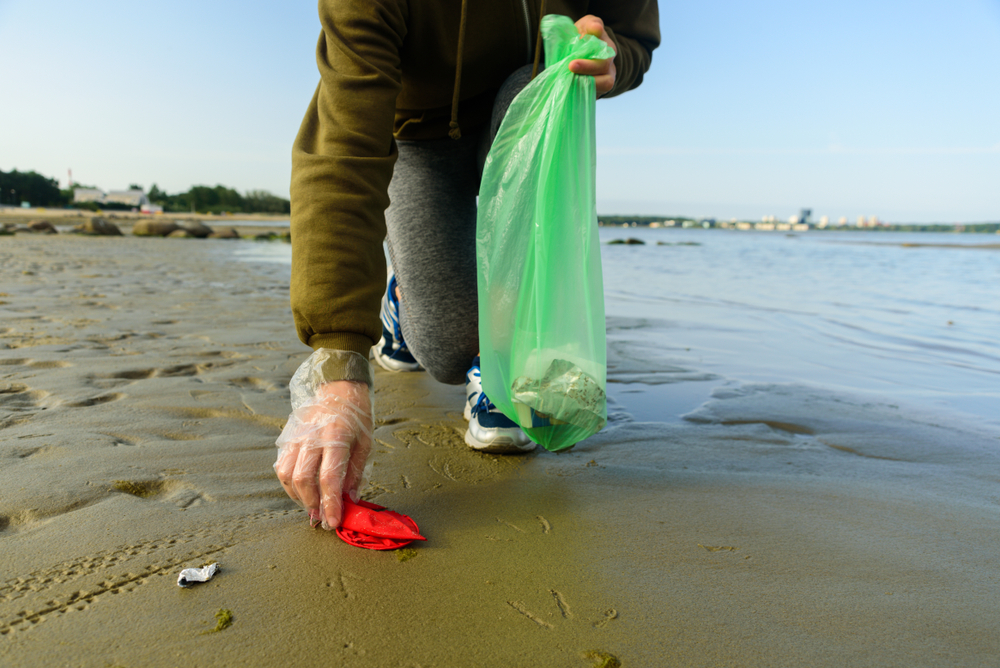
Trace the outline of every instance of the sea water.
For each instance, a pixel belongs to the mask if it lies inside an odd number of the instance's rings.
[[[679,423],[705,403],[743,386],[793,387],[830,396],[862,396],[891,405],[936,412],[1000,435],[1000,249],[976,247],[1000,243],[994,235],[817,231],[797,233],[688,229],[601,228],[609,348],[608,395],[618,419]],[[244,260],[291,263],[288,244],[244,242],[235,253]],[[606,242],[632,237],[646,242],[642,245],[611,245]]]
[[[638,419],[675,419],[722,385],[744,383],[795,383],[961,413],[1000,426],[1000,291],[1000,248],[976,248],[999,243],[1000,239],[985,235],[816,231],[792,234],[722,230],[692,230],[603,228],[602,241],[635,237],[646,245],[603,245],[603,259],[610,344],[627,339],[621,355],[632,361],[621,374],[609,368],[610,392]],[[670,389],[647,391],[643,386],[661,382]],[[646,372],[628,372],[639,368],[648,356]]]

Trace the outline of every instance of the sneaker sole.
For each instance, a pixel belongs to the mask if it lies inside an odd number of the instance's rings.
[[[397,361],[380,354],[376,348],[372,348],[372,355],[377,363],[383,368],[388,371],[397,372],[405,371],[405,372],[422,370],[422,367],[417,363],[408,363]]]
[[[473,436],[468,428],[465,434],[465,441],[468,446],[477,451],[500,454],[507,453],[523,453],[533,451],[538,445],[531,441],[523,444],[520,444],[510,437],[504,436],[499,437],[488,443],[480,441]]]

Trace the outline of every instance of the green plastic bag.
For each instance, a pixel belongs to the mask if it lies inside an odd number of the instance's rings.
[[[598,432],[606,424],[606,346],[602,275],[595,202],[595,85],[593,77],[571,73],[567,66],[573,58],[598,59],[614,57],[614,50],[594,36],[580,36],[571,20],[563,16],[546,16],[542,22],[547,67],[512,101],[487,158],[480,188],[477,227],[477,248],[481,370],[484,391],[497,408],[521,426],[534,441],[553,451],[566,448]]]

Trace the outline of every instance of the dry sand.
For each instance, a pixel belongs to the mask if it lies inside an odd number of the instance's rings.
[[[6,666],[568,666],[629,666],[995,666],[1000,660],[997,439],[874,406],[792,391],[780,411],[754,398],[782,388],[752,387],[721,394],[681,424],[635,423],[622,414],[601,434],[567,453],[501,457],[473,453],[463,445],[462,388],[437,385],[424,374],[377,374],[378,447],[367,497],[414,517],[428,539],[411,559],[350,547],[328,532],[310,529],[304,513],[285,498],[273,474],[274,441],[289,411],[286,383],[309,351],[295,339],[287,301],[288,266],[235,261],[231,254],[242,242],[20,235],[0,239],[0,664]],[[187,590],[175,585],[180,569],[214,561],[223,567],[214,581]],[[934,430],[945,430],[965,447],[913,458],[906,452],[928,453]],[[219,609],[232,610],[232,626],[213,634]]]

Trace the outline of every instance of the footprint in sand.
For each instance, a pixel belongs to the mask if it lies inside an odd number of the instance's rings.
[[[0,429],[6,428],[25,423],[32,419],[37,412],[46,409],[51,401],[49,392],[42,390],[35,390],[21,383],[0,384]]]
[[[21,412],[41,408],[44,400],[51,395],[48,391],[40,390],[35,390],[21,383],[9,383],[0,386],[0,408],[9,411]]]
[[[183,481],[167,479],[148,479],[144,480],[114,480],[109,489],[143,499],[150,499],[157,498],[163,501],[171,503],[181,508],[195,507],[212,500],[208,495]]]
[[[88,378],[90,385],[104,389],[118,386],[141,380],[162,377],[192,377],[208,371],[233,365],[237,361],[217,361],[213,362],[181,364],[162,368],[154,368],[123,370],[104,374],[94,374]],[[257,379],[243,379],[247,380],[259,380]]]
[[[241,377],[229,381],[231,385],[247,390],[258,392],[271,392],[279,389],[273,383],[257,377]]]
[[[74,366],[69,362],[60,360],[46,361],[27,358],[12,358],[0,360],[0,365],[7,366],[27,366],[34,369],[64,368]]]
[[[83,407],[91,407],[120,400],[128,396],[122,393],[111,393],[102,395],[81,400],[76,402],[68,403],[67,406],[76,408]]]

